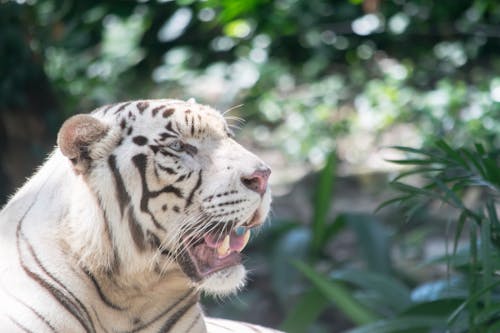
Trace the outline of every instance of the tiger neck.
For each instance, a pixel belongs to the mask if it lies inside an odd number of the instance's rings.
[[[176,264],[165,265],[161,260],[153,247],[140,251],[133,247],[128,227],[127,219],[116,205],[116,198],[97,193],[92,188],[98,188],[91,183],[99,182],[99,188],[113,188],[113,184],[107,182],[113,177],[100,177],[96,179],[88,179],[68,173],[66,182],[79,182],[78,186],[71,186],[74,190],[68,200],[68,213],[60,231],[59,239],[70,255],[72,264],[81,273],[80,277],[87,281],[89,300],[113,324],[116,318],[119,322],[131,324],[138,330],[151,331],[169,332],[172,327],[175,331],[199,333],[206,333],[203,316],[199,302],[200,292]],[[127,238],[126,244],[120,244]]]
[[[101,308],[103,313],[109,313],[108,318],[114,320],[117,316],[134,327],[134,330],[161,332],[181,332],[206,333],[206,328],[204,323],[203,316],[199,302],[201,292],[192,286],[182,272],[173,272],[161,278],[145,275],[141,277],[125,277],[118,275],[111,275],[104,273],[96,275],[86,272],[98,292],[99,298],[93,302],[96,308]],[[131,278],[134,282],[130,283]]]
[[[53,257],[47,256],[38,261],[28,262],[28,269],[38,268],[43,264],[43,272],[64,272],[59,281],[67,287],[78,301],[78,306],[93,310],[88,314],[91,320],[104,327],[101,331],[129,331],[132,326],[134,331],[149,332],[182,332],[207,333],[199,301],[199,292],[182,272],[174,267],[159,275],[145,258],[136,256],[135,261],[127,261],[125,257],[115,253],[113,242],[118,235],[106,239],[106,225],[98,199],[82,182],[81,177],[76,177],[64,159],[56,152],[29,183],[21,188],[5,209],[5,214],[10,214],[21,221],[17,224],[5,224],[6,231],[15,233],[11,239],[15,239],[16,228],[23,233],[23,240],[36,249],[51,249]],[[141,269],[133,266],[142,260],[149,269]],[[43,192],[51,194],[42,197]],[[31,203],[28,208],[25,202]],[[115,230],[120,225],[114,225]],[[54,244],[60,245],[54,248]]]

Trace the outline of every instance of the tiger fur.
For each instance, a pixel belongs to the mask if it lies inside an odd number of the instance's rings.
[[[250,324],[205,317],[199,303],[200,293],[223,295],[233,293],[244,285],[246,272],[241,262],[240,252],[246,244],[252,228],[262,225],[269,210],[271,197],[267,182],[271,170],[261,160],[235,142],[224,118],[218,111],[193,101],[167,100],[132,101],[101,107],[90,114],[73,116],[64,123],[58,134],[58,145],[43,165],[9,201],[0,213],[0,332],[91,332],[194,332],[278,332]]]

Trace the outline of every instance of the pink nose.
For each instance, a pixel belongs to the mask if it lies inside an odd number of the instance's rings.
[[[269,175],[271,174],[271,170],[266,167],[264,168],[255,170],[251,175],[241,177],[241,180],[245,187],[249,189],[262,195],[266,192],[268,181]]]

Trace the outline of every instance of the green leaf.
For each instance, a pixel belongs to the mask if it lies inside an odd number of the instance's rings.
[[[500,285],[500,280],[498,280],[485,287],[476,292],[472,295],[465,301],[460,304],[447,319],[448,325],[453,325],[453,323],[457,320],[459,316],[466,308],[475,303],[486,293],[490,292],[493,288],[499,285]]]
[[[423,200],[419,203],[417,203],[407,211],[406,215],[406,222],[407,222],[412,219],[414,215],[421,211],[426,205],[428,205],[430,200]]]
[[[461,209],[465,209],[465,207],[462,202],[455,193],[448,188],[441,180],[437,179],[434,180],[436,184],[443,192],[445,196],[443,197],[444,201],[455,206],[456,207]]]
[[[376,207],[375,212],[376,213],[380,211],[382,209],[392,204],[397,203],[401,203],[413,197],[411,196],[413,195],[405,195],[401,196],[398,196],[387,200],[383,202],[378,206]]]
[[[463,167],[467,167],[467,164],[458,151],[450,147],[444,140],[441,139],[435,142],[435,146],[437,147],[446,154]]]
[[[333,152],[328,156],[326,164],[320,174],[314,197],[314,206],[312,226],[313,237],[312,240],[312,247],[313,253],[319,253],[323,247],[324,241],[324,233],[327,222],[327,217],[330,207],[332,198],[333,186],[335,178],[336,160],[336,154]]]
[[[404,165],[427,165],[435,163],[435,161],[428,159],[401,159],[403,160],[397,159],[385,159],[385,161],[392,163]]]
[[[415,304],[415,307],[418,307],[418,304],[424,304],[428,303],[432,304],[432,302],[440,300],[450,300],[448,299],[464,300],[468,297],[467,284],[466,280],[460,276],[454,276],[449,278],[437,280],[421,284],[412,291],[412,300]],[[418,312],[420,313],[410,313],[420,315],[424,314],[433,315],[437,313]],[[455,306],[452,310],[456,310]]]
[[[332,238],[336,236],[339,232],[345,228],[346,224],[346,216],[343,214],[339,214],[332,223],[326,226],[325,229],[323,237],[323,242],[324,244],[328,242]]]
[[[424,188],[422,188],[410,185],[401,182],[395,181],[397,182],[391,182],[391,186],[395,188],[395,189],[404,193],[410,194],[414,196],[418,196],[419,195],[424,197],[428,197],[436,199],[442,199],[442,197],[437,193]]]
[[[486,207],[488,214],[488,215],[490,222],[490,227],[491,231],[490,238],[492,243],[496,248],[497,250],[500,249],[500,223],[497,216],[495,204],[492,198],[488,198],[488,199],[486,203]]]
[[[392,333],[409,332],[422,333],[426,332],[425,330],[440,330],[444,332],[446,325],[446,320],[440,317],[432,316],[405,316],[397,318],[385,320],[381,320],[377,322],[347,331],[346,333]]]
[[[411,307],[402,312],[401,316],[436,316],[446,318],[465,300],[462,298],[444,298],[431,301],[424,302],[420,302],[415,304]]]
[[[474,145],[476,149],[476,150],[480,155],[484,155],[486,152],[483,145],[479,143],[475,143],[475,145]]]
[[[457,224],[454,237],[453,250],[453,256],[456,254],[458,246],[458,241],[462,233],[464,225],[466,221],[468,216],[466,211],[462,211],[457,221]]]
[[[474,165],[475,169],[470,171],[477,173],[483,177],[483,179],[486,175],[486,174],[481,158],[476,154],[475,153],[465,149],[462,149],[462,153],[467,157],[467,159]]]
[[[433,154],[428,151],[422,149],[414,148],[404,146],[400,146],[394,145],[396,146],[389,146],[388,148],[394,149],[410,153],[419,154],[429,156],[434,156],[434,154]]]
[[[427,174],[427,173],[443,171],[446,169],[442,167],[428,167],[426,168],[418,168],[403,172],[399,173],[399,175],[393,179],[391,180],[393,181],[397,181],[408,176],[418,174]]]
[[[388,274],[389,276],[392,272],[392,268],[390,258],[390,238],[389,233],[385,226],[378,222],[378,220],[372,216],[364,214],[346,214],[348,226],[353,230],[356,236],[364,261],[371,271]]]
[[[347,269],[343,270],[336,270],[331,273],[331,277],[337,280],[341,280],[371,293],[376,293],[377,297],[377,306],[381,308],[385,306],[395,313],[400,312],[411,305],[410,290],[398,280],[390,276],[390,275],[367,271],[363,271],[355,269]]]
[[[480,311],[477,315],[475,319],[475,324],[481,325],[482,324],[488,324],[488,322],[491,326],[492,321],[495,322],[499,322],[500,320],[500,304],[490,304]],[[493,332],[497,332],[499,331],[495,331]]]
[[[494,265],[492,261],[492,250],[490,246],[490,227],[488,219],[485,219],[480,227],[481,237],[480,247],[479,248],[482,265],[482,285],[485,286],[491,285],[493,281],[493,267]],[[491,302],[491,292],[485,292],[483,299],[485,306],[489,306]]]
[[[500,332],[500,320],[497,320],[497,321],[491,324],[487,329],[485,333],[496,333]]]
[[[328,300],[319,289],[314,288],[301,296],[297,303],[289,312],[285,320],[280,327],[283,331],[290,333],[301,333],[306,332],[308,327],[314,322],[330,303]]]
[[[292,258],[295,260],[306,260],[309,250],[311,239],[311,232],[309,228],[303,226],[292,229],[275,242],[272,252],[271,261],[272,265],[270,267],[272,271],[271,278],[272,287],[281,302],[285,304],[290,297],[292,292],[291,286],[296,286],[302,281],[302,277],[300,273],[293,269],[292,262],[287,258]]]
[[[316,288],[323,293],[329,300],[335,304],[337,308],[341,311],[350,319],[355,323],[359,325],[369,323],[379,319],[379,317],[367,309],[354,298],[349,290],[341,283],[329,280],[324,276],[318,273],[312,268],[303,262],[295,261],[294,266],[307,277]]]

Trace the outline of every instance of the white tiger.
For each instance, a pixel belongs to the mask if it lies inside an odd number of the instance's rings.
[[[66,121],[58,133],[58,146],[37,173],[15,194],[0,213],[0,332],[230,332],[278,332],[255,325],[204,317],[199,301],[201,292],[218,295],[233,293],[244,285],[246,272],[241,262],[241,251],[247,243],[252,229],[262,224],[270,208],[271,197],[267,182],[271,171],[262,161],[234,141],[224,117],[216,110],[193,101],[165,100],[145,100],[115,104],[100,108],[88,115],[76,115]]]

